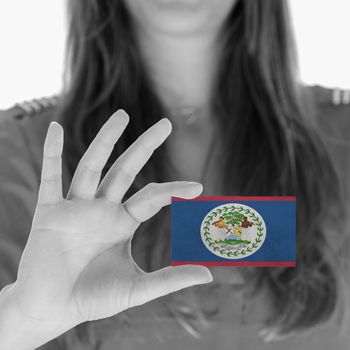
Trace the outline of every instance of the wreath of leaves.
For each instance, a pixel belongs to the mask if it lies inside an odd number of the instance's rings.
[[[221,255],[225,255],[229,257],[233,256],[238,257],[241,255],[244,257],[248,252],[252,254],[253,249],[257,249],[260,242],[261,244],[263,233],[263,224],[261,220],[254,213],[254,212],[241,206],[236,206],[231,205],[227,206],[224,206],[215,210],[209,215],[204,223],[203,232],[204,239],[207,243],[215,252],[219,252]],[[257,230],[257,237],[254,242],[247,247],[239,251],[231,251],[224,248],[220,248],[216,246],[214,242],[210,236],[210,226],[213,220],[219,216],[217,215],[224,216],[229,211],[236,211],[244,216],[248,216],[253,221],[256,226]]]

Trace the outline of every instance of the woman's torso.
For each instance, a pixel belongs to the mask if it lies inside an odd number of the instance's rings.
[[[216,315],[211,316],[212,324],[206,328],[201,329],[201,338],[197,338],[194,332],[186,330],[187,325],[177,321],[169,315],[169,311],[166,305],[169,296],[158,299],[144,305],[130,309],[116,316],[116,323],[110,320],[102,320],[89,323],[92,330],[104,339],[99,349],[103,350],[152,349],[210,349],[214,348],[223,349],[282,349],[326,349],[343,350],[348,349],[350,342],[350,335],[337,336],[338,327],[335,323],[320,327],[307,336],[296,335],[283,340],[265,344],[259,334],[270,302],[267,296],[254,299],[247,297],[239,286],[244,281],[235,273],[236,279],[231,282],[237,286],[211,284],[198,287],[194,287],[201,302],[209,311],[220,304],[220,312]],[[2,278],[6,283],[10,283],[18,264],[21,252],[30,228],[31,219],[34,211],[40,176],[43,143],[49,122],[56,119],[54,109],[49,108],[32,116],[26,116],[20,119],[10,117],[11,121],[5,121],[4,130],[8,133],[14,132],[16,135],[1,138],[3,155],[13,156],[14,161],[9,161],[11,166],[16,165],[12,171],[20,172],[11,177],[11,172],[1,171],[3,183],[2,189],[6,196],[6,201],[2,202],[1,211],[8,217],[8,232],[1,232],[2,243],[10,237],[15,243],[7,246],[13,248],[12,260],[12,273]],[[343,174],[348,175],[349,145],[345,142],[335,142],[333,152],[341,160],[339,165]],[[55,340],[41,348],[44,350],[59,349],[63,338],[73,341],[76,337],[74,331],[70,331],[59,340]],[[21,202],[22,221],[16,224],[17,217],[7,211],[9,206],[16,207],[16,201]],[[63,164],[63,191],[67,193],[71,178],[64,161]],[[179,291],[174,299],[188,297],[187,291]],[[18,145],[15,137],[21,137],[22,150]],[[26,187],[16,186],[20,181],[26,182]],[[76,342],[70,349],[79,350],[79,346]],[[330,127],[326,135],[332,136],[332,131]],[[83,345],[80,349],[89,349],[88,345]],[[10,184],[13,179],[12,185],[5,189],[5,184]],[[0,263],[6,266],[6,258]],[[350,107],[348,107],[348,115],[350,118]],[[11,143],[17,144],[15,150]],[[6,131],[6,125],[12,125]],[[345,127],[350,128],[350,121]],[[5,221],[5,215],[0,218]],[[21,162],[25,163],[22,169]],[[325,118],[322,123],[327,123]]]

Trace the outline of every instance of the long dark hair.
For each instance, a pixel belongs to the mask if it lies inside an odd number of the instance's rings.
[[[343,217],[341,192],[337,173],[326,148],[317,130],[316,116],[303,97],[303,87],[295,80],[296,65],[286,0],[238,0],[227,20],[220,37],[222,44],[219,68],[212,98],[212,105],[222,126],[223,135],[224,173],[224,194],[257,195],[297,195],[297,268],[246,268],[247,289],[251,291],[265,289],[272,299],[271,313],[267,319],[267,326],[281,335],[310,329],[331,319],[341,300],[341,275],[336,253],[330,249],[328,223],[333,222],[332,230],[342,233],[334,226]],[[130,124],[113,153],[106,171],[120,153],[141,133],[164,115],[162,106],[153,89],[137,46],[130,17],[121,0],[77,0],[69,3],[70,23],[68,41],[68,85],[58,112],[65,131],[65,158],[72,174],[86,149],[101,126],[116,109],[123,108],[131,115]],[[137,190],[148,181],[165,181],[170,177],[165,171],[166,151],[164,147],[157,151],[135,183],[133,190]],[[169,256],[160,254],[161,249],[153,248],[149,257],[149,268],[169,264]],[[164,241],[164,234],[146,235],[158,248]],[[144,246],[148,243],[141,239],[135,243]],[[332,236],[333,242],[340,239]]]

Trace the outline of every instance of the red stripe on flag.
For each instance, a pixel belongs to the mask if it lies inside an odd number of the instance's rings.
[[[271,262],[243,261],[245,262],[239,261],[230,261],[226,262],[220,261],[216,262],[212,261],[201,261],[203,262],[196,261],[190,262],[192,261],[173,261],[170,265],[172,266],[185,265],[189,264],[194,265],[216,266],[262,266],[275,267],[280,266],[291,267],[295,267],[297,262],[293,261]]]
[[[187,199],[176,197],[171,197],[172,201],[229,201],[282,201],[296,201],[296,197],[294,196],[200,196],[193,199]]]

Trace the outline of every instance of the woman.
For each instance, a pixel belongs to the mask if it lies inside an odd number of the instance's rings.
[[[16,138],[16,148],[9,148],[13,158],[2,171],[2,177],[14,181],[14,176],[20,176],[21,192],[9,183],[1,189],[8,200],[1,213],[6,247],[2,266],[8,265],[10,252],[19,259],[30,229],[30,235],[16,275],[17,263],[6,269],[0,301],[2,333],[7,348],[34,348],[55,339],[43,349],[57,348],[76,349],[198,348],[281,349],[344,349],[349,340],[333,331],[334,316],[345,325],[346,318],[339,318],[339,310],[344,307],[349,286],[345,284],[348,235],[345,229],[347,186],[332,158],[319,124],[321,120],[313,107],[310,92],[295,81],[295,71],[286,2],[279,0],[210,0],[206,1],[78,0],[70,3],[69,65],[67,90],[55,110],[49,109],[41,121],[4,125],[3,144]],[[298,268],[267,268],[233,269],[192,266],[162,269],[169,264],[168,209],[149,220],[174,195],[191,198],[201,194],[202,186],[187,180],[203,183],[203,194],[228,195],[296,195],[298,199]],[[31,228],[14,218],[19,203],[28,205],[27,217],[35,214]],[[164,296],[172,291],[210,281],[212,273],[215,282]],[[41,154],[48,123],[52,120],[60,122],[51,124],[45,142],[41,175]],[[63,151],[63,198],[60,169],[62,147]],[[264,344],[258,333],[268,340],[280,340],[274,344]],[[14,195],[23,196],[15,205]],[[4,162],[9,156],[3,146]],[[26,152],[25,162],[18,156]],[[133,236],[140,223],[147,220]],[[166,140],[165,144],[151,155]]]

